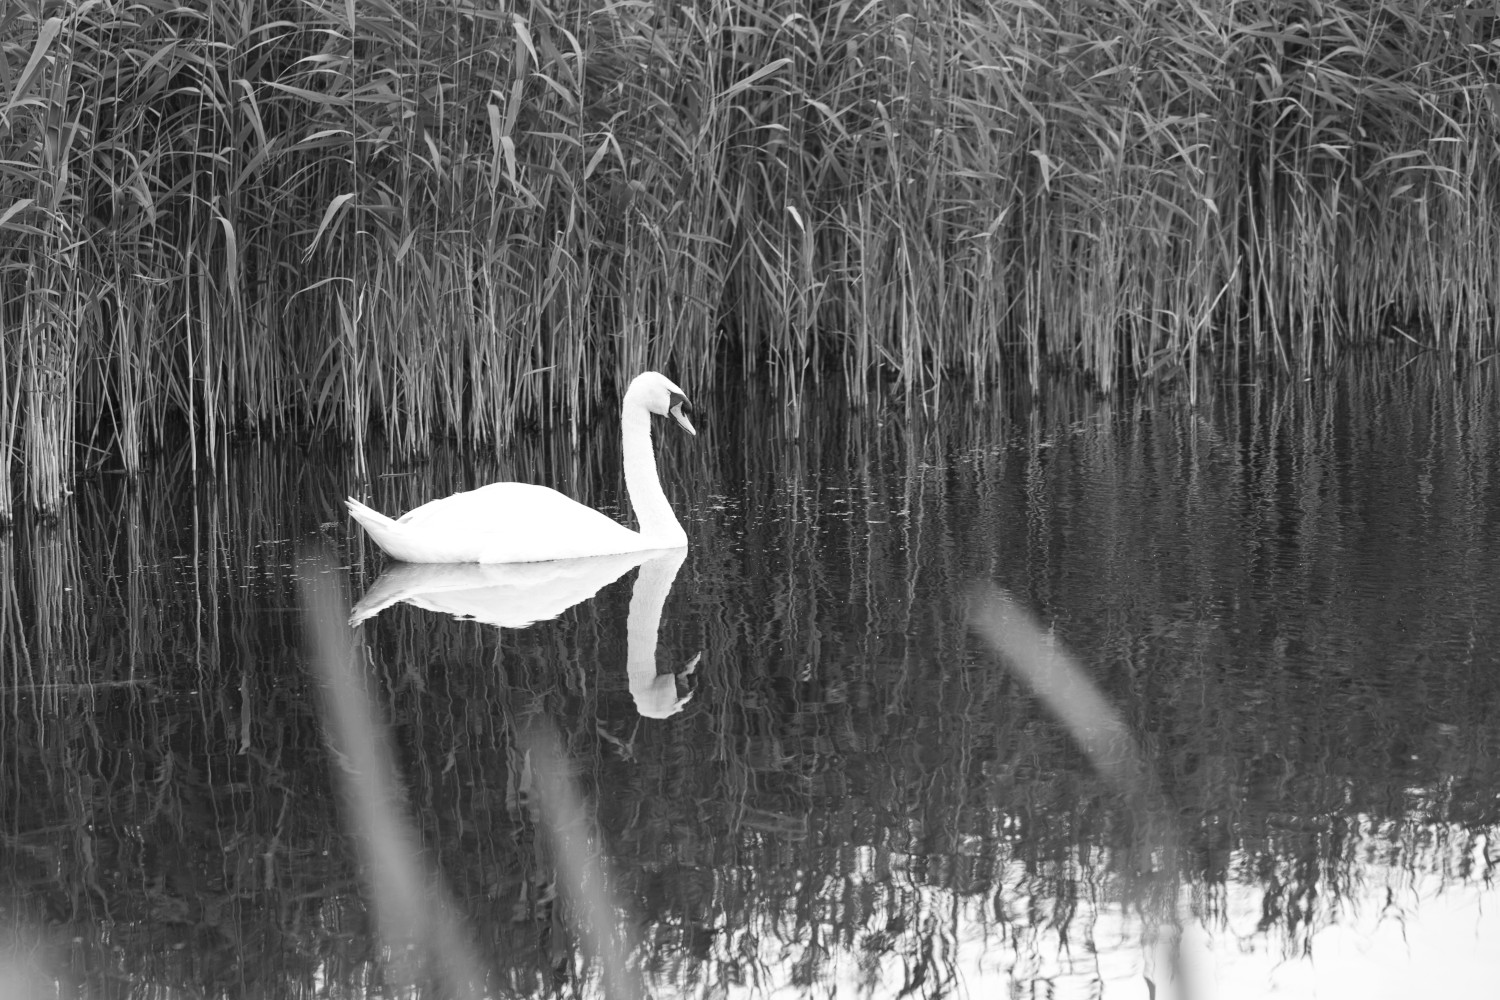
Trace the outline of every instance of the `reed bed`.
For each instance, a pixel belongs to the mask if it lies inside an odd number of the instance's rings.
[[[8,6],[0,33],[0,457],[0,518],[19,500],[54,515],[80,467],[109,462],[132,472],[181,427],[211,467],[231,434],[323,434],[409,456],[443,436],[486,447],[540,421],[576,434],[626,377],[649,363],[688,385],[764,373],[784,384],[837,371],[858,397],[880,378],[925,391],[948,379],[1073,366],[1106,391],[1124,377],[1174,375],[1223,357],[1305,366],[1330,358],[1340,345],[1388,335],[1479,357],[1494,351],[1498,303],[1495,16],[1455,1],[1415,9],[1391,2],[1142,5],[1115,0],[1000,5],[951,2],[598,4],[561,0],[517,4],[304,1],[182,6],[155,0],[59,5],[32,0]]]

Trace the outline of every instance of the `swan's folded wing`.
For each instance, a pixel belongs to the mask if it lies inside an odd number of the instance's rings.
[[[412,546],[419,546],[428,553],[424,561],[528,562],[641,550],[641,536],[602,514],[550,488],[523,483],[497,483],[429,502],[408,512],[396,524]]]

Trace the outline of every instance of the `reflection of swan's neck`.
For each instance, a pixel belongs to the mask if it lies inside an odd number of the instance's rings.
[[[640,533],[656,547],[667,548],[685,546],[687,541],[685,532],[679,523],[661,487],[651,437],[651,414],[642,406],[628,399],[622,411],[622,449],[627,492],[638,523]]]
[[[673,673],[658,674],[656,653],[659,627],[664,604],[686,555],[684,547],[647,559],[640,567],[630,602],[627,625],[627,670],[631,694],[641,715],[650,718],[666,718],[682,708],[676,690],[676,679]]]

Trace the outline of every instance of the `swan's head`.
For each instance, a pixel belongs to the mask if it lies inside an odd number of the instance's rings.
[[[664,416],[671,416],[689,433],[696,435],[696,431],[685,411],[690,408],[681,388],[658,372],[646,372],[637,376],[631,383],[625,395],[626,406],[634,404],[644,407],[648,412]]]

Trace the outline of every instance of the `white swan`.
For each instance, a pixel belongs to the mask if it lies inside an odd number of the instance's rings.
[[[641,530],[634,531],[551,488],[515,482],[497,483],[425,503],[395,521],[352,498],[346,500],[350,512],[380,548],[397,560],[419,563],[509,563],[545,561],[687,546],[687,539],[661,488],[651,438],[651,414],[670,415],[689,433],[697,434],[684,409],[687,405],[682,389],[659,373],[646,371],[632,381],[622,401],[622,450],[627,493]]]

